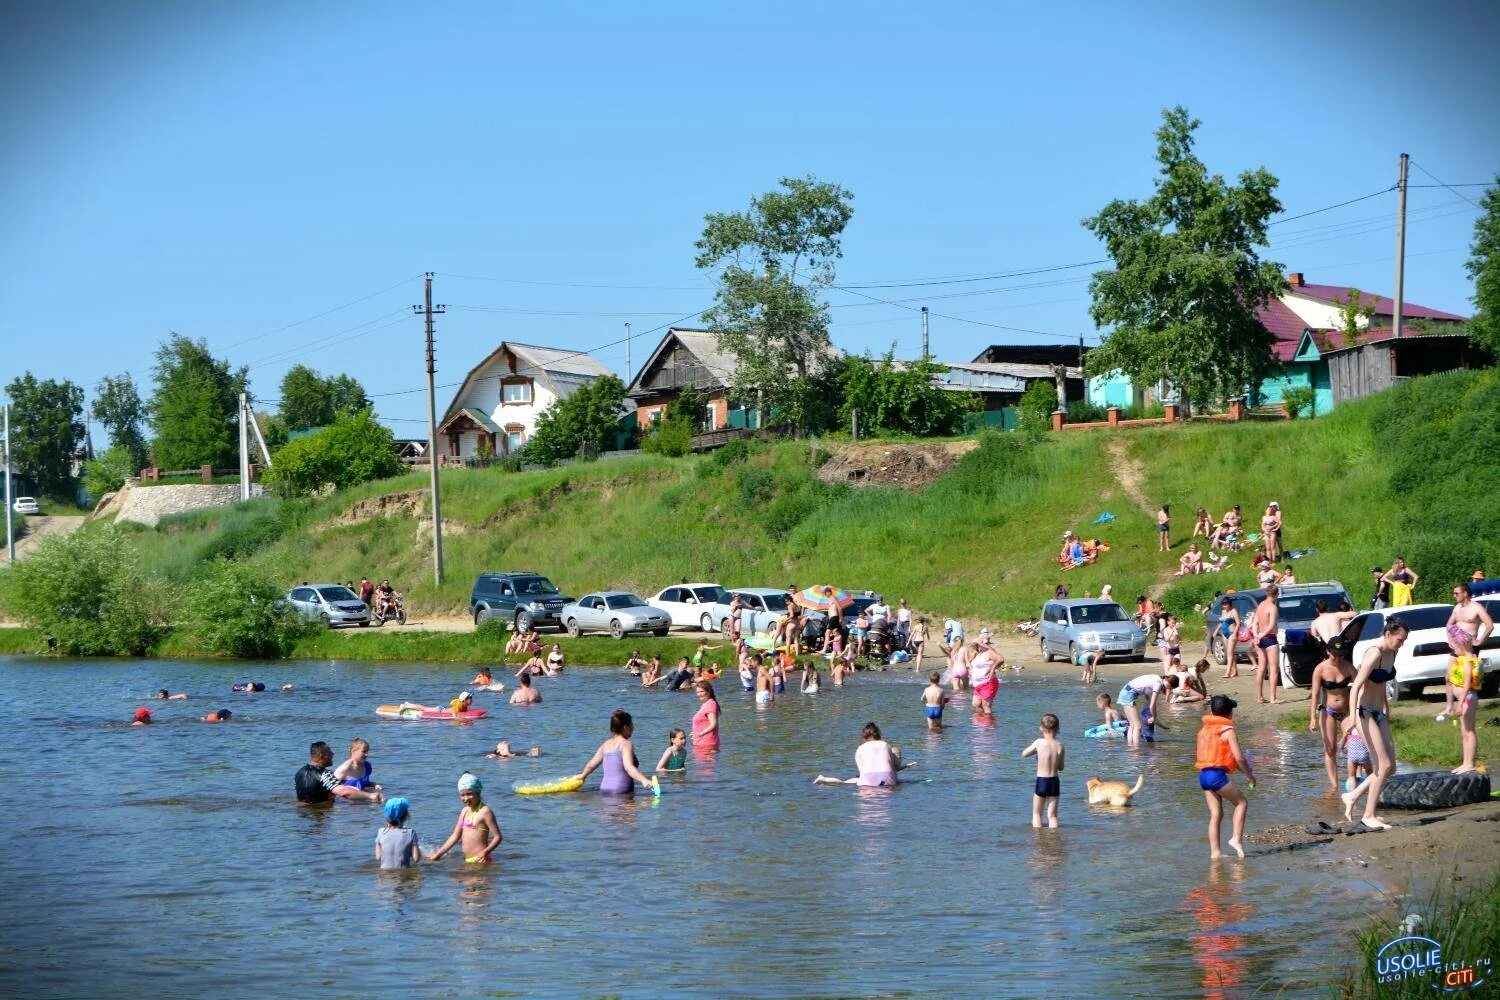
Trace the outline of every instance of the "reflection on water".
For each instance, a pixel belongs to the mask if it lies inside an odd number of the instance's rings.
[[[373,706],[401,699],[444,701],[472,672],[439,665],[258,664],[134,663],[0,660],[0,679],[9,700],[7,775],[11,806],[0,832],[7,882],[0,995],[200,995],[210,973],[216,994],[271,996],[470,995],[488,993],[782,995],[1243,995],[1267,985],[1316,982],[1327,971],[1326,928],[1355,910],[1348,894],[1327,891],[1350,876],[1333,861],[1310,883],[1278,855],[1210,866],[1202,836],[1205,809],[1192,767],[1192,718],[1176,715],[1160,743],[1137,750],[1076,734],[1096,720],[1091,691],[1072,683],[1019,677],[1002,686],[995,720],[975,719],[966,701],[951,704],[945,730],[928,733],[918,702],[919,675],[868,675],[810,698],[792,692],[761,712],[739,691],[723,693],[723,749],[690,754],[686,773],[665,780],[662,797],[512,796],[510,783],[576,773],[606,735],[609,712],[622,705],[635,715],[638,757],[651,765],[697,707],[691,695],[620,687],[617,676],[580,670],[541,680],[547,701],[527,711],[480,692],[491,718],[460,726],[374,719]],[[371,848],[382,814],[367,804],[293,805],[291,778],[315,738],[343,752],[356,735],[371,741],[375,781],[412,801],[411,823],[428,851],[445,839],[458,809],[452,781],[465,767],[481,775],[505,836],[492,866],[466,866],[452,859],[411,872],[378,871]],[[1241,735],[1261,755],[1249,829],[1324,815],[1317,739],[1265,729]],[[1019,758],[1045,711],[1063,718],[1067,758],[1058,831],[1029,828],[1035,762]],[[898,789],[812,786],[814,774],[850,774],[862,726],[872,720],[918,764]],[[1086,806],[1084,779],[1147,780],[1129,809]],[[144,692],[164,686],[194,694],[189,702],[161,704],[153,727],[123,726]],[[544,747],[541,761],[484,759],[498,738]],[[226,689],[252,668],[272,691],[237,700]],[[222,700],[235,710],[233,723],[206,727],[195,718]],[[337,971],[315,968],[314,955],[340,956]],[[59,780],[60,761],[74,764],[84,780]]]

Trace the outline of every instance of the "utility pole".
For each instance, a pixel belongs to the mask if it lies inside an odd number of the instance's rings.
[[[1080,333],[1078,342],[1079,344],[1079,361],[1080,377],[1082,377],[1085,364],[1085,354],[1084,335]]]
[[[1396,249],[1394,303],[1392,320],[1394,338],[1402,337],[1402,325],[1404,298],[1404,264],[1406,205],[1409,155],[1404,152],[1400,155],[1398,185],[1398,208],[1396,228]]]
[[[627,363],[627,375],[626,384],[628,388],[632,378],[631,339],[631,323],[627,322],[624,324],[626,333]]]
[[[435,581],[439,586],[443,581],[443,563],[439,474],[439,460],[435,411],[435,392],[434,385],[435,367],[433,338],[434,332],[433,315],[445,313],[444,305],[433,306],[432,289],[433,272],[426,272],[425,277],[425,296],[423,305],[413,305],[413,311],[425,317],[427,389],[429,408],[429,449],[433,527],[433,553]]]
[[[9,425],[10,406],[7,402],[3,409],[4,450],[5,454],[5,518],[8,561],[13,564],[15,560],[15,551],[13,527],[12,468],[12,456]]]
[[[930,357],[929,344],[929,316],[928,307],[924,306],[921,309],[922,331],[922,359],[925,363]]]
[[[248,403],[246,393],[242,392],[239,395],[238,427],[239,450],[240,498],[241,502],[249,500],[250,495],[249,444],[247,420]]]

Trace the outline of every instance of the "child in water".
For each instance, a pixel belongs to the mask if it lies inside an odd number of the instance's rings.
[[[662,755],[655,769],[658,773],[663,772],[680,772],[685,770],[687,740],[685,731],[679,728],[674,728],[669,733],[669,743]]]
[[[351,742],[349,758],[335,769],[334,775],[344,785],[367,791],[382,791],[381,786],[370,781],[372,766],[368,759],[369,743],[361,738],[356,738]]]
[[[230,720],[232,717],[232,712],[226,708],[221,708],[202,717],[202,721],[209,723],[218,723]]]
[[[136,708],[131,726],[144,726],[152,724],[152,712],[144,707]]]
[[[1057,716],[1048,712],[1041,717],[1039,730],[1042,735],[1022,752],[1022,757],[1037,757],[1037,768],[1034,790],[1032,824],[1033,828],[1041,828],[1044,810],[1049,828],[1059,827],[1058,812],[1060,797],[1060,781],[1058,776],[1065,766],[1065,748],[1057,738],[1060,725]]]
[[[941,676],[940,672],[934,671],[929,674],[929,684],[923,691],[921,697],[927,722],[927,728],[934,731],[942,729],[942,721],[943,708],[950,700],[945,694],[940,682]]]
[[[386,825],[379,830],[375,839],[374,856],[382,869],[410,868],[415,866],[422,858],[416,832],[405,828],[404,824],[409,815],[409,801],[401,796],[387,800],[384,806]]]
[[[458,780],[457,787],[462,806],[454,828],[449,837],[438,849],[427,856],[428,861],[438,861],[456,845],[461,843],[466,864],[487,864],[491,862],[492,853],[502,843],[502,833],[492,809],[482,801],[482,786],[479,777],[465,771]]]
[[[524,756],[535,758],[541,756],[540,746],[534,745],[524,754],[518,754],[513,751],[508,740],[500,740],[493,751],[484,755],[489,759],[510,759]]]
[[[803,694],[815,694],[820,690],[820,678],[814,662],[809,660],[804,668],[801,679],[800,689]]]
[[[186,693],[170,694],[167,689],[160,689],[156,696],[158,700],[184,700],[189,697]]]
[[[1113,708],[1111,696],[1107,693],[1101,693],[1096,696],[1096,706],[1103,711],[1103,724],[1106,728],[1105,736],[1114,736],[1118,732],[1116,724],[1120,719],[1119,713]]]
[[[1228,801],[1234,808],[1231,839],[1227,842],[1239,857],[1244,858],[1242,843],[1249,802],[1230,777],[1235,770],[1244,770],[1251,791],[1255,786],[1253,771],[1237,740],[1232,717],[1236,702],[1223,694],[1212,697],[1197,738],[1195,765],[1199,772],[1199,782],[1209,809],[1208,834],[1212,859],[1221,858],[1220,835],[1223,802]]]

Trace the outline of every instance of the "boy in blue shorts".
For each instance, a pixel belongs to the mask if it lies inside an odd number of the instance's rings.
[[[943,728],[941,721],[944,707],[949,701],[940,684],[941,673],[935,671],[929,674],[929,684],[922,692],[922,701],[929,730],[939,730]]]

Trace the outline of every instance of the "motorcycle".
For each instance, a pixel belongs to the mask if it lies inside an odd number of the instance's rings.
[[[388,621],[394,621],[402,625],[406,624],[407,616],[404,607],[404,602],[400,594],[393,593],[390,598],[383,600],[377,598],[376,605],[372,610],[372,617],[378,625],[382,626]]]

